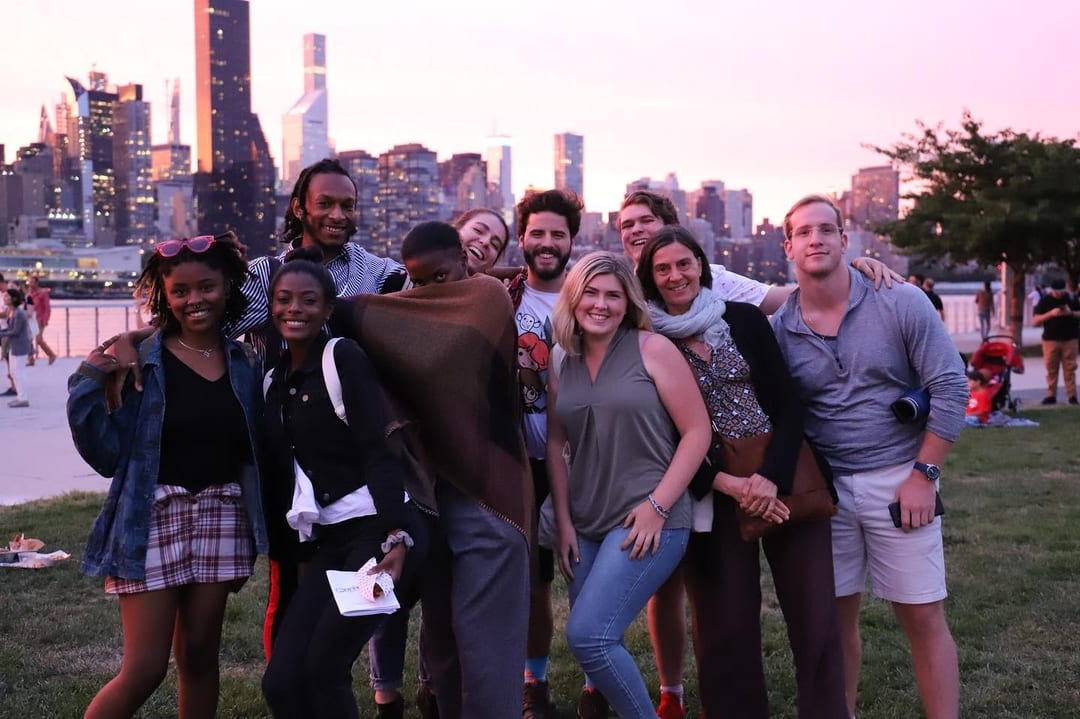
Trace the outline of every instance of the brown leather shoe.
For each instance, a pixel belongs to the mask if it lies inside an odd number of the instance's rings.
[[[609,712],[609,706],[606,700],[599,690],[587,687],[582,689],[577,706],[577,716],[581,719],[607,719]]]
[[[523,698],[522,719],[553,719],[556,715],[556,709],[551,697],[549,683],[545,681],[534,681],[526,682],[523,687]]]

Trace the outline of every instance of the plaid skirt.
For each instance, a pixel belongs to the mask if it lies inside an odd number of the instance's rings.
[[[125,594],[159,590],[194,583],[237,582],[236,590],[253,571],[256,553],[253,536],[245,509],[239,483],[210,486],[196,495],[179,486],[159,485],[155,490],[150,527],[144,581],[109,576],[106,580],[105,589],[108,594]]]

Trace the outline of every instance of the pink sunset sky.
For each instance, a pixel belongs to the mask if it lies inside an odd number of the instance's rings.
[[[754,219],[778,221],[792,202],[805,193],[845,189],[857,168],[883,162],[862,143],[887,144],[916,129],[916,120],[956,126],[966,107],[992,131],[1006,127],[1072,138],[1080,132],[1080,56],[1074,51],[1080,4],[1058,0],[1011,1],[913,0],[906,2],[763,0],[757,2],[548,0],[541,2],[478,0],[350,3],[339,0],[251,0],[252,96],[276,162],[281,163],[281,117],[302,93],[302,35],[311,31],[327,35],[330,133],[339,150],[364,149],[376,155],[397,143],[421,142],[444,158],[455,152],[483,152],[492,127],[513,137],[513,189],[518,197],[529,184],[546,188],[553,183],[553,134],[567,130],[585,135],[585,196],[590,211],[616,210],[627,182],[646,175],[659,179],[674,170],[685,190],[711,178],[754,193]],[[182,141],[195,144],[194,13],[192,0],[36,0],[4,3],[4,56],[0,132],[10,163],[17,148],[36,139],[41,104],[52,112],[69,75],[84,81],[93,66],[116,83],[140,82],[153,109],[153,140],[163,142],[167,131],[167,78],[182,79]]]

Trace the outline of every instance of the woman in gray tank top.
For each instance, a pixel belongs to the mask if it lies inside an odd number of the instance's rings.
[[[571,608],[567,624],[567,642],[588,678],[622,717],[656,717],[648,691],[634,660],[622,644],[623,634],[651,596],[677,566],[686,550],[690,524],[690,502],[685,490],[708,449],[711,434],[706,409],[690,369],[670,340],[650,332],[641,290],[625,260],[605,251],[588,254],[571,270],[553,313],[554,338],[566,353],[557,354],[548,389],[548,467],[559,538],[556,553],[561,571],[567,577]]]

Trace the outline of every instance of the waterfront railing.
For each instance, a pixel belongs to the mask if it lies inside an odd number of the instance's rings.
[[[145,326],[145,322],[132,300],[54,300],[52,304],[52,317],[45,331],[45,340],[61,356],[83,357],[104,340],[116,334]],[[975,333],[979,331],[978,318],[973,295],[942,295],[945,312],[945,323],[951,335]],[[1005,323],[999,312],[994,325],[994,332],[1004,329]],[[1025,326],[1030,325],[1031,309],[1029,304],[1025,310]]]

